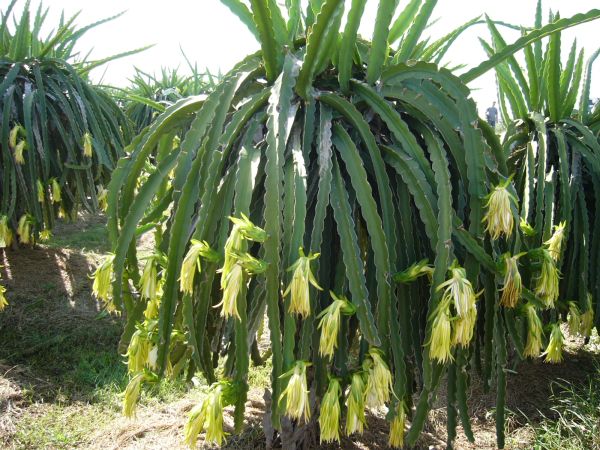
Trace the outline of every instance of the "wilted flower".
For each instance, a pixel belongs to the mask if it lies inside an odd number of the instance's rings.
[[[109,253],[99,265],[93,275],[93,280],[94,278],[92,289],[96,297],[102,300],[106,303],[110,302],[112,294],[112,288],[113,266],[115,255]]]
[[[158,264],[163,255],[158,254],[153,254],[147,258],[140,280],[140,294],[142,299],[152,301],[157,297],[158,289]]]
[[[562,352],[564,343],[564,339],[559,323],[555,323],[551,325],[552,328],[548,345],[546,350],[542,356],[546,355],[545,362],[552,363],[558,363],[562,362],[563,358]]]
[[[438,286],[437,291],[445,288],[443,296],[443,299],[448,301],[452,300],[455,309],[458,316],[462,318],[466,317],[468,313],[470,313],[476,302],[476,296],[471,283],[467,278],[465,269],[457,266],[451,268],[452,277]]]
[[[228,382],[224,381],[213,384],[202,403],[194,407],[189,414],[188,419],[184,428],[185,442],[191,448],[195,448],[198,435],[203,428],[207,429],[205,439],[207,443],[212,443],[221,446],[225,440],[225,433],[223,429],[223,408],[226,404],[227,388]]]
[[[17,140],[19,132],[24,129],[20,125],[16,124],[11,130],[9,136],[9,145],[11,148],[15,148],[17,144]]]
[[[8,304],[8,302],[5,295],[6,289],[4,286],[0,285],[0,311],[2,311]]]
[[[11,229],[8,224],[8,218],[5,214],[0,217],[0,248],[10,247],[12,243],[13,238],[13,234]]]
[[[449,305],[449,299],[445,299],[443,298],[433,313],[433,320],[431,336],[429,343],[429,354],[431,358],[436,360],[441,363],[445,363],[453,360],[451,352],[451,329]]]
[[[200,273],[201,269],[200,256],[210,261],[217,261],[219,257],[217,253],[210,248],[209,244],[205,241],[200,241],[193,239],[191,241],[191,245],[183,261],[181,270],[180,281],[180,290],[184,293],[189,294],[193,294],[194,281],[196,270]]]
[[[396,414],[391,423],[388,443],[390,447],[395,448],[402,448],[404,445],[404,439],[406,419],[406,407],[405,402],[402,400],[398,402]]]
[[[39,203],[43,203],[45,198],[44,188],[42,183],[41,180],[37,179],[36,181],[37,193],[38,201]]]
[[[337,297],[331,290],[330,294],[334,301],[318,315],[321,319],[318,326],[321,330],[319,350],[319,355],[324,356],[331,357],[338,345],[337,338],[341,321],[341,314],[351,315],[356,311],[356,307],[349,302],[344,296]]]
[[[142,371],[146,365],[148,360],[148,356],[151,348],[151,344],[148,339],[148,333],[141,325],[133,334],[130,341],[126,355],[125,355],[128,359],[128,373],[136,373]]]
[[[239,320],[241,320],[237,307],[237,298],[241,290],[245,283],[245,277],[243,269],[241,265],[236,263],[228,274],[223,291],[223,299],[216,307],[222,306],[221,315],[227,318],[234,316]]]
[[[23,214],[19,220],[17,229],[17,233],[19,236],[19,241],[24,244],[28,244],[33,242],[33,236],[31,232],[31,227],[33,223],[32,217],[28,214]]]
[[[302,247],[299,250],[299,257],[293,265],[287,269],[293,272],[293,276],[291,281],[284,293],[284,297],[291,293],[291,298],[288,312],[298,314],[304,318],[310,314],[310,306],[309,283],[319,290],[323,290],[318,284],[310,268],[310,261],[316,259],[319,255],[318,253],[305,256]]]
[[[146,380],[146,374],[142,372],[135,375],[129,382],[126,388],[124,395],[123,407],[122,412],[124,416],[130,418],[135,416],[140,395],[142,383]]]
[[[86,132],[83,137],[83,147],[84,151],[83,153],[85,157],[90,158],[92,157],[92,137],[90,133]]]
[[[498,239],[503,233],[508,238],[512,233],[514,224],[514,220],[511,208],[511,200],[516,203],[515,197],[507,191],[507,187],[510,182],[510,178],[508,181],[495,187],[493,191],[489,195],[489,199],[486,205],[488,211],[483,220],[486,224],[486,229],[494,240]]]
[[[388,366],[383,359],[379,350],[372,348],[369,351],[370,360],[366,359],[362,366],[368,370],[366,394],[366,402],[369,407],[376,408],[384,405],[389,401],[392,388],[392,376]]]
[[[529,303],[525,304],[525,309],[528,325],[526,345],[524,351],[524,355],[527,357],[538,357],[540,354],[542,344],[543,330],[541,321],[533,304]]]
[[[108,207],[108,190],[101,185],[97,185],[97,199],[99,206],[102,211],[106,211]]]
[[[474,331],[474,327],[477,319],[477,309],[474,304],[467,312],[465,316],[463,317],[458,316],[453,324],[453,332],[452,345],[459,345],[463,347],[468,347],[472,339]]]
[[[587,308],[585,312],[581,316],[581,326],[580,331],[583,337],[589,337],[592,331],[594,320],[594,313],[592,307],[592,296],[588,292],[587,299]]]
[[[339,422],[341,414],[340,400],[341,390],[339,379],[332,377],[329,383],[328,389],[323,397],[321,404],[319,420],[320,430],[320,441],[321,443],[325,442],[340,441],[339,426]]]
[[[516,306],[522,291],[522,281],[518,266],[518,259],[524,254],[520,254],[510,257],[507,254],[504,259],[505,265],[504,287],[502,289],[502,295],[500,301],[501,305],[505,307],[512,308]]]
[[[346,429],[346,433],[348,436],[356,432],[362,434],[366,423],[365,414],[365,384],[362,372],[356,372],[352,374],[351,382],[347,396],[346,404],[347,408]]]
[[[580,333],[581,329],[581,324],[582,320],[580,310],[575,302],[572,301],[568,303],[569,307],[569,311],[568,315],[567,320],[569,331],[571,335],[576,335]]]
[[[60,203],[62,199],[61,192],[61,188],[59,183],[57,179],[52,177],[51,181],[52,195],[52,201],[55,203]]]
[[[565,220],[558,225],[554,227],[554,232],[550,238],[544,243],[547,247],[548,251],[553,259],[554,261],[558,261],[561,254],[562,244],[564,240],[566,223]]]
[[[26,140],[21,140],[16,146],[14,151],[15,161],[16,163],[21,165],[25,163],[24,156],[24,152],[26,144]]]
[[[542,299],[547,309],[548,308],[552,308],[559,295],[559,273],[553,258],[548,250],[542,249],[541,253],[542,257],[540,275],[538,276],[535,291],[536,295]]]
[[[398,283],[402,283],[406,284],[416,280],[420,277],[424,275],[431,277],[433,270],[432,266],[428,265],[428,259],[424,259],[420,261],[413,264],[403,271],[397,273],[393,276],[393,280]]]
[[[285,396],[286,414],[289,418],[298,420],[303,419],[306,424],[310,418],[309,390],[307,386],[306,371],[306,367],[311,364],[303,361],[297,361],[292,369],[281,376],[281,378],[290,377],[287,386],[281,394],[279,401],[283,401]]]

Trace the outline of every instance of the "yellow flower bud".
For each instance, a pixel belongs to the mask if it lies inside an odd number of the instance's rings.
[[[225,287],[223,290],[223,300],[214,307],[222,306],[221,316],[228,318],[231,317],[235,317],[239,320],[241,320],[237,307],[237,299],[240,292],[246,283],[245,276],[242,266],[240,264],[236,263],[229,273],[225,282]]]
[[[26,140],[21,140],[16,146],[14,152],[15,162],[20,165],[22,165],[25,163],[24,156],[24,152],[26,144]]]
[[[356,432],[362,434],[366,423],[365,414],[365,385],[362,372],[356,372],[352,374],[351,383],[348,391],[346,403],[347,408],[346,427],[346,434],[349,436]]]
[[[518,301],[521,295],[522,289],[522,281],[518,266],[518,260],[521,255],[517,255],[510,257],[504,257],[505,265],[504,286],[502,290],[502,295],[500,301],[501,305],[505,307],[512,308],[516,307]]]
[[[92,137],[90,133],[86,132],[83,137],[83,141],[84,157],[91,158],[92,156]]]
[[[290,377],[287,386],[280,396],[279,403],[285,399],[285,413],[289,418],[298,420],[303,419],[306,424],[310,418],[310,412],[309,391],[307,386],[306,371],[306,367],[311,364],[303,361],[297,361],[292,369],[281,376],[281,378]]]
[[[338,344],[337,339],[341,322],[341,313],[348,315],[355,313],[356,308],[343,296],[338,297],[330,290],[330,294],[334,301],[319,314],[320,321],[317,328],[321,329],[319,351],[319,355],[327,357],[332,357]]]
[[[542,299],[547,309],[548,308],[553,308],[556,300],[558,299],[559,293],[559,273],[554,261],[549,251],[543,248],[541,254],[542,255],[541,268],[540,274],[537,278],[537,282],[535,290],[536,295]]]
[[[146,380],[146,375],[143,373],[137,373],[129,382],[126,388],[124,395],[123,407],[122,411],[123,415],[129,418],[135,417],[137,408],[138,401],[139,401],[142,383]]]
[[[28,244],[33,243],[33,236],[31,232],[31,227],[33,223],[32,217],[28,214],[23,214],[19,220],[17,229],[17,233],[19,236],[19,241],[24,244]]]
[[[571,301],[567,304],[569,304],[569,311],[567,319],[568,326],[570,334],[575,336],[580,333],[581,329],[581,322],[582,320],[580,311],[576,303]]]
[[[8,304],[8,302],[5,295],[6,289],[4,286],[0,285],[0,311],[2,311]]]
[[[388,443],[390,447],[395,448],[402,448],[404,445],[404,441],[406,418],[406,406],[403,400],[398,402],[396,414],[391,423],[389,438]]]
[[[52,177],[51,181],[52,193],[52,199],[53,203],[60,203],[62,199],[61,192],[61,188],[59,183],[57,179]]]
[[[530,303],[525,305],[525,309],[528,325],[526,345],[524,351],[524,355],[527,357],[531,357],[535,358],[539,356],[541,350],[543,333],[542,324],[534,305]]]
[[[293,277],[283,296],[286,296],[291,293],[291,298],[288,312],[298,314],[305,319],[310,314],[310,304],[309,283],[319,290],[323,290],[318,284],[310,268],[310,261],[317,258],[320,254],[310,254],[306,257],[301,247],[299,251],[300,256],[297,260],[287,271],[293,271]]]
[[[201,432],[204,427],[206,419],[208,403],[204,401],[193,408],[188,415],[188,419],[184,427],[185,444],[192,449],[196,448],[198,434]]]
[[[368,367],[368,372],[366,394],[366,402],[369,407],[376,408],[383,406],[389,401],[392,388],[392,375],[387,365],[380,354],[379,350],[373,348],[369,350],[370,362],[368,357],[365,361],[364,366]]]
[[[566,222],[564,221],[558,225],[554,227],[554,232],[550,238],[544,243],[547,247],[549,253],[554,261],[558,261],[560,257],[562,248],[562,244],[564,240],[565,236],[565,232]]]
[[[563,361],[563,357],[562,353],[564,342],[564,338],[562,332],[558,323],[554,323],[552,326],[552,330],[550,335],[550,339],[546,350],[542,356],[546,355],[545,362],[550,363],[559,363]]]
[[[109,305],[112,295],[113,262],[115,256],[109,253],[99,265],[93,275],[93,284],[92,289],[95,296]]]
[[[516,199],[507,190],[507,184],[496,186],[489,196],[487,205],[488,211],[483,220],[486,224],[486,230],[495,241],[503,234],[507,237],[511,236],[514,225],[514,220],[511,208],[511,200],[516,204]]]
[[[0,217],[0,248],[10,247],[12,243],[13,238],[13,234],[11,229],[8,224],[8,218],[5,214]]]
[[[449,306],[449,300],[442,298],[437,308],[433,313],[433,320],[431,337],[428,343],[429,345],[429,352],[430,358],[434,359],[441,363],[445,363],[453,360],[451,352],[451,328]]]
[[[37,191],[38,202],[40,203],[44,203],[45,196],[43,184],[42,184],[41,180],[37,179],[36,181]]]
[[[329,384],[328,389],[323,397],[321,404],[319,420],[320,430],[320,443],[336,441],[340,443],[339,422],[341,414],[340,400],[341,390],[340,383],[337,378],[331,378]]]

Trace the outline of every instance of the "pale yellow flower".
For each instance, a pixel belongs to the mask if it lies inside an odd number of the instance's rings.
[[[0,217],[0,248],[10,247],[12,243],[13,238],[13,234],[11,229],[8,223],[8,218],[5,214]]]
[[[365,414],[365,392],[366,388],[362,372],[356,372],[352,374],[350,386],[348,390],[346,404],[347,408],[346,427],[346,434],[349,436],[356,432],[362,434],[366,423]]]
[[[331,442],[335,441],[340,442],[339,423],[341,412],[340,401],[341,389],[339,379],[335,378],[331,378],[329,384],[328,389],[323,397],[321,404],[319,420],[320,432],[320,442]]]
[[[429,352],[430,358],[434,359],[441,363],[445,363],[453,360],[451,352],[451,336],[452,332],[450,320],[449,300],[443,298],[436,309],[433,314],[433,321],[430,341],[428,342],[429,346]]]
[[[147,338],[147,332],[142,328],[138,328],[133,334],[128,347],[128,350],[125,356],[128,358],[128,373],[136,373],[142,371],[146,366],[151,348],[151,344]]]
[[[11,130],[9,136],[9,146],[14,149],[16,147],[17,143],[18,134],[23,130],[24,131],[23,127],[19,126],[21,125],[16,124]]]
[[[25,163],[24,156],[24,152],[26,144],[26,140],[21,140],[16,146],[14,152],[15,161],[17,164],[22,165]]]
[[[37,179],[36,181],[37,191],[38,202],[40,203],[44,203],[45,197],[44,188],[42,183],[41,180]]]
[[[124,395],[123,407],[122,412],[124,416],[130,418],[135,417],[137,409],[137,405],[140,397],[142,383],[146,380],[146,376],[143,372],[137,374],[132,378],[130,380],[126,388]]]
[[[61,190],[60,184],[56,178],[52,178],[51,180],[52,194],[52,201],[55,203],[60,203],[62,199]]]
[[[508,308],[515,308],[522,292],[522,279],[518,267],[518,260],[522,254],[521,254],[510,257],[507,256],[504,258],[505,266],[504,287],[502,289],[502,295],[500,301],[501,305]]]
[[[291,282],[283,294],[286,296],[291,293],[291,298],[288,312],[298,314],[305,319],[310,314],[310,293],[309,284],[313,285],[317,290],[322,290],[315,278],[310,267],[310,261],[316,259],[319,255],[318,253],[305,256],[302,248],[299,249],[299,257],[293,265],[287,269],[294,272]]]
[[[245,276],[242,266],[236,263],[228,274],[223,291],[223,298],[221,302],[214,307],[218,307],[221,306],[221,316],[228,318],[231,317],[235,317],[239,320],[241,320],[237,307],[237,299],[240,292],[246,283]]]
[[[525,309],[528,325],[527,336],[527,340],[523,356],[537,358],[540,354],[541,350],[543,333],[542,324],[534,305],[530,303],[525,304]]]
[[[153,301],[157,297],[158,289],[158,267],[159,261],[163,256],[159,254],[153,254],[147,258],[140,279],[140,294],[142,299]]]
[[[476,296],[471,283],[467,278],[465,269],[457,266],[450,269],[452,275],[450,279],[440,284],[437,290],[444,289],[443,299],[447,301],[452,301],[457,315],[462,318],[466,317],[474,306],[476,301]]]
[[[338,335],[341,322],[341,314],[351,315],[356,311],[356,307],[349,302],[344,296],[337,297],[331,290],[330,294],[334,301],[319,314],[320,321],[317,328],[321,329],[319,348],[319,355],[327,357],[332,357],[338,344]]]
[[[468,347],[473,337],[475,324],[477,319],[477,309],[474,304],[467,312],[464,317],[457,317],[453,324],[453,336],[452,345],[459,345],[463,347]]]
[[[544,362],[553,363],[559,363],[563,361],[563,357],[562,352],[564,344],[564,338],[562,332],[560,328],[560,324],[556,323],[551,325],[552,329],[549,342],[545,352],[541,355],[546,357]]]
[[[536,282],[535,292],[538,297],[543,300],[546,308],[553,308],[559,295],[559,273],[554,260],[549,251],[545,249],[542,249],[541,254],[542,258],[540,275],[537,277]]]
[[[490,193],[487,205],[488,211],[483,220],[486,224],[486,231],[489,232],[492,239],[496,240],[503,234],[507,237],[511,236],[514,225],[514,220],[511,208],[511,201],[516,203],[516,199],[508,192],[507,188],[508,182],[494,188],[494,190]]]
[[[90,133],[86,132],[83,137],[83,150],[84,157],[91,158],[92,156],[92,137]]]
[[[223,407],[227,405],[226,398],[232,394],[227,393],[229,384],[227,381],[213,383],[207,395],[202,402],[191,410],[184,428],[185,442],[191,448],[196,448],[196,444],[198,435],[202,429],[206,429],[205,441],[209,444],[215,444],[220,447],[225,441],[225,433],[223,427]]]
[[[43,241],[48,241],[52,236],[52,234],[50,230],[45,229],[40,232],[40,240]]]
[[[31,227],[33,223],[32,217],[28,214],[23,214],[19,220],[17,229],[17,233],[19,236],[19,241],[24,244],[33,243],[33,236],[31,231]]]
[[[564,240],[565,236],[565,232],[566,222],[564,221],[554,227],[554,232],[550,238],[544,243],[547,247],[548,251],[552,257],[554,261],[558,261],[560,257],[562,248],[562,244]]]
[[[0,285],[0,311],[2,311],[8,304],[8,302],[5,295],[6,289],[4,286]]]
[[[92,287],[94,295],[108,304],[112,297],[113,262],[114,262],[115,255],[109,253],[99,265],[93,275],[93,285]]]
[[[303,361],[297,361],[292,369],[281,376],[281,378],[289,377],[287,386],[280,396],[279,401],[282,402],[285,398],[285,413],[289,418],[298,420],[302,419],[306,424],[310,418],[310,411],[309,392],[307,384],[306,369],[310,364]]]
[[[102,211],[106,211],[108,207],[108,190],[101,185],[100,185],[98,186],[97,187],[97,199],[99,206]]]
[[[201,270],[201,265],[200,256],[210,261],[218,261],[218,254],[210,248],[209,244],[205,241],[199,241],[192,238],[190,247],[183,261],[181,271],[180,280],[180,289],[183,293],[192,295],[193,291],[195,275],[197,270],[199,274]]]
[[[368,370],[366,394],[366,402],[369,407],[376,408],[383,406],[389,401],[392,388],[392,376],[388,366],[383,359],[379,350],[373,348],[369,350],[369,356],[363,364],[363,367]]]

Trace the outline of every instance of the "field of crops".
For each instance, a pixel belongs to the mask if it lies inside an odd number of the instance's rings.
[[[2,12],[0,31],[0,415],[0,444],[9,448],[461,448],[600,448],[600,337],[600,105],[591,101],[593,66],[600,49],[590,55],[560,32],[600,18],[597,8],[568,17],[545,11],[540,0],[530,24],[513,24],[479,16],[435,39],[428,35],[436,0],[378,1],[372,37],[359,34],[367,0],[286,0],[221,0],[261,45],[226,74],[199,71],[182,51],[189,73],[163,68],[159,77],[135,68],[128,87],[95,85],[89,72],[145,50],[131,50],[98,60],[83,58],[74,45],[86,32],[120,17],[111,17],[80,28],[64,14],[49,35],[43,34],[46,10],[15,9],[14,0]],[[483,31],[479,41],[488,58],[471,67],[445,58],[457,39],[476,25]],[[495,73],[498,110],[482,119],[469,86],[486,73]]]

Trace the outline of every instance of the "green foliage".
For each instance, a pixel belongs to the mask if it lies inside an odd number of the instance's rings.
[[[268,325],[272,355],[271,398],[265,427],[268,446],[277,432],[285,445],[309,444],[302,423],[318,415],[318,404],[308,394],[308,388],[321,399],[332,376],[340,379],[343,393],[351,383],[361,390],[351,412],[359,418],[367,407],[390,406],[389,421],[407,405],[409,427],[405,443],[416,444],[442,379],[450,385],[448,431],[451,443],[459,417],[468,437],[472,438],[466,399],[472,365],[480,370],[486,388],[495,379],[498,384],[498,445],[503,447],[505,374],[508,342],[536,357],[546,345],[536,307],[561,312],[557,265],[564,262],[561,220],[571,230],[571,218],[549,213],[553,208],[545,167],[555,161],[546,151],[544,121],[535,119],[538,152],[508,154],[490,129],[479,119],[468,87],[450,71],[419,57],[437,58],[445,47],[420,40],[435,2],[425,2],[418,11],[411,3],[407,28],[388,23],[384,13],[395,12],[395,1],[380,2],[380,20],[391,32],[376,31],[373,44],[356,37],[363,2],[353,2],[346,30],[340,33],[344,2],[330,0],[309,2],[304,24],[290,10],[297,2],[287,2],[290,22],[282,28],[283,14],[272,1],[253,0],[244,10],[239,2],[225,2],[247,22],[251,13],[263,49],[239,63],[204,100],[185,99],[170,107],[133,143],[130,157],[120,161],[109,191],[109,233],[114,253],[110,306],[125,311],[128,320],[121,346],[146,366],[132,375],[132,382],[199,368],[212,386],[210,398],[195,408],[186,428],[186,441],[195,442],[196,432],[205,427],[217,442],[222,434],[212,415],[224,405],[234,405],[236,429],[242,424],[250,349],[259,339],[258,330]],[[136,235],[154,232],[155,254],[164,255],[156,275],[156,303],[140,297],[142,280],[135,245]],[[491,58],[497,65],[527,44],[554,30],[599,16],[594,11],[533,32]],[[578,230],[590,230],[584,195],[574,200]],[[502,286],[517,292],[516,309],[500,300]],[[506,253],[518,255],[517,274],[506,277]],[[179,143],[174,137],[174,130],[192,116],[191,126]],[[521,207],[531,215],[534,227],[517,227]],[[213,251],[210,258],[194,253],[191,245],[205,242]],[[596,171],[597,152],[586,149],[587,169]],[[393,443],[398,445],[405,418],[395,420]],[[193,275],[193,289],[180,292],[180,281]],[[328,307],[343,297],[352,304],[343,310]],[[154,168],[144,164],[152,151],[157,155]],[[221,381],[216,382],[215,369],[222,363]],[[485,63],[469,75],[495,66]],[[349,421],[349,433],[363,427]],[[328,321],[314,322],[324,310]],[[261,270],[248,269],[248,260]]]
[[[76,42],[86,31],[118,16],[80,28],[73,26],[76,15],[68,20],[62,19],[55,31],[45,38],[40,35],[47,11],[40,7],[32,18],[27,2],[20,18],[15,20],[15,30],[9,28],[14,0],[2,14],[0,57],[0,108],[2,112],[0,134],[0,174],[0,218],[8,223],[7,229],[16,230],[21,243],[33,242],[43,231],[42,237],[47,237],[57,215],[75,217],[81,207],[91,211],[98,210],[103,188],[108,182],[110,174],[129,139],[129,123],[109,94],[87,82],[87,74],[92,68],[110,60],[88,61],[73,50]],[[3,247],[16,241],[16,236],[5,229],[0,241]]]

